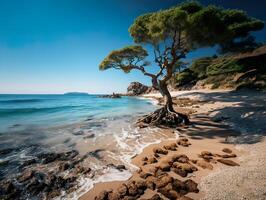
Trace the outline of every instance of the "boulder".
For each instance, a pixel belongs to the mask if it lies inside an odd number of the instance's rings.
[[[128,189],[126,185],[127,184],[123,184],[119,187],[118,187],[117,191],[121,196],[125,196],[127,193]]]
[[[141,83],[137,82],[134,82],[130,83],[130,84],[127,89],[127,94],[130,95],[135,96],[140,95],[144,93],[148,90],[149,87],[146,86]]]
[[[199,185],[197,183],[190,179],[185,181],[184,182],[185,186],[188,192],[193,192],[198,193],[199,191],[197,187]]]

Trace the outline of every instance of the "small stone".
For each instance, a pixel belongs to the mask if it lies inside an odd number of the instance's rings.
[[[100,192],[98,196],[94,198],[96,199],[94,200],[108,200],[108,191],[104,190],[105,191]]]
[[[228,154],[232,153],[232,150],[228,148],[223,148],[222,151],[226,153],[230,153]]]
[[[208,169],[212,170],[213,168],[213,166],[209,163],[203,160],[198,160],[196,163],[197,165],[204,169]]]
[[[145,179],[150,176],[152,176],[152,174],[150,173],[142,172],[138,175],[142,178]]]
[[[148,159],[148,163],[152,164],[158,162],[156,158],[152,157]]]
[[[155,147],[154,149],[153,147],[153,152],[156,153],[165,155],[169,152],[167,150],[163,150],[163,149],[159,147]]]
[[[222,159],[218,159],[217,161],[226,165],[231,166],[241,166],[239,164],[231,160]]]

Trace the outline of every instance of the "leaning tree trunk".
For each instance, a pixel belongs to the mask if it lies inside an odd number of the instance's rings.
[[[139,122],[143,122],[150,125],[154,125],[156,126],[161,125],[166,126],[175,127],[181,124],[189,124],[189,120],[187,115],[180,113],[176,112],[173,107],[173,103],[171,95],[167,87],[167,84],[165,80],[162,80],[158,82],[157,83],[158,88],[164,99],[164,104],[165,104],[162,108],[158,109],[154,112],[148,115],[144,116],[144,118],[140,119]]]

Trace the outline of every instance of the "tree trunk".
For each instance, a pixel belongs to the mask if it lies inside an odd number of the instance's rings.
[[[172,112],[174,111],[173,107],[173,103],[171,95],[167,87],[167,84],[165,82],[161,81],[160,82],[160,86],[159,84],[160,92],[162,95],[163,96],[165,105],[168,110]]]

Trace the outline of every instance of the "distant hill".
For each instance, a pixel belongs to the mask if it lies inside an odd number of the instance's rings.
[[[188,68],[184,70],[180,73],[176,74],[172,82],[172,87],[179,90],[188,89],[230,89],[252,88],[259,89],[266,89],[266,44],[250,52],[230,54],[223,55],[210,57],[205,57],[195,60]]]
[[[67,92],[69,93],[64,93],[64,95],[78,96],[83,96],[90,95],[88,93],[80,92]]]

